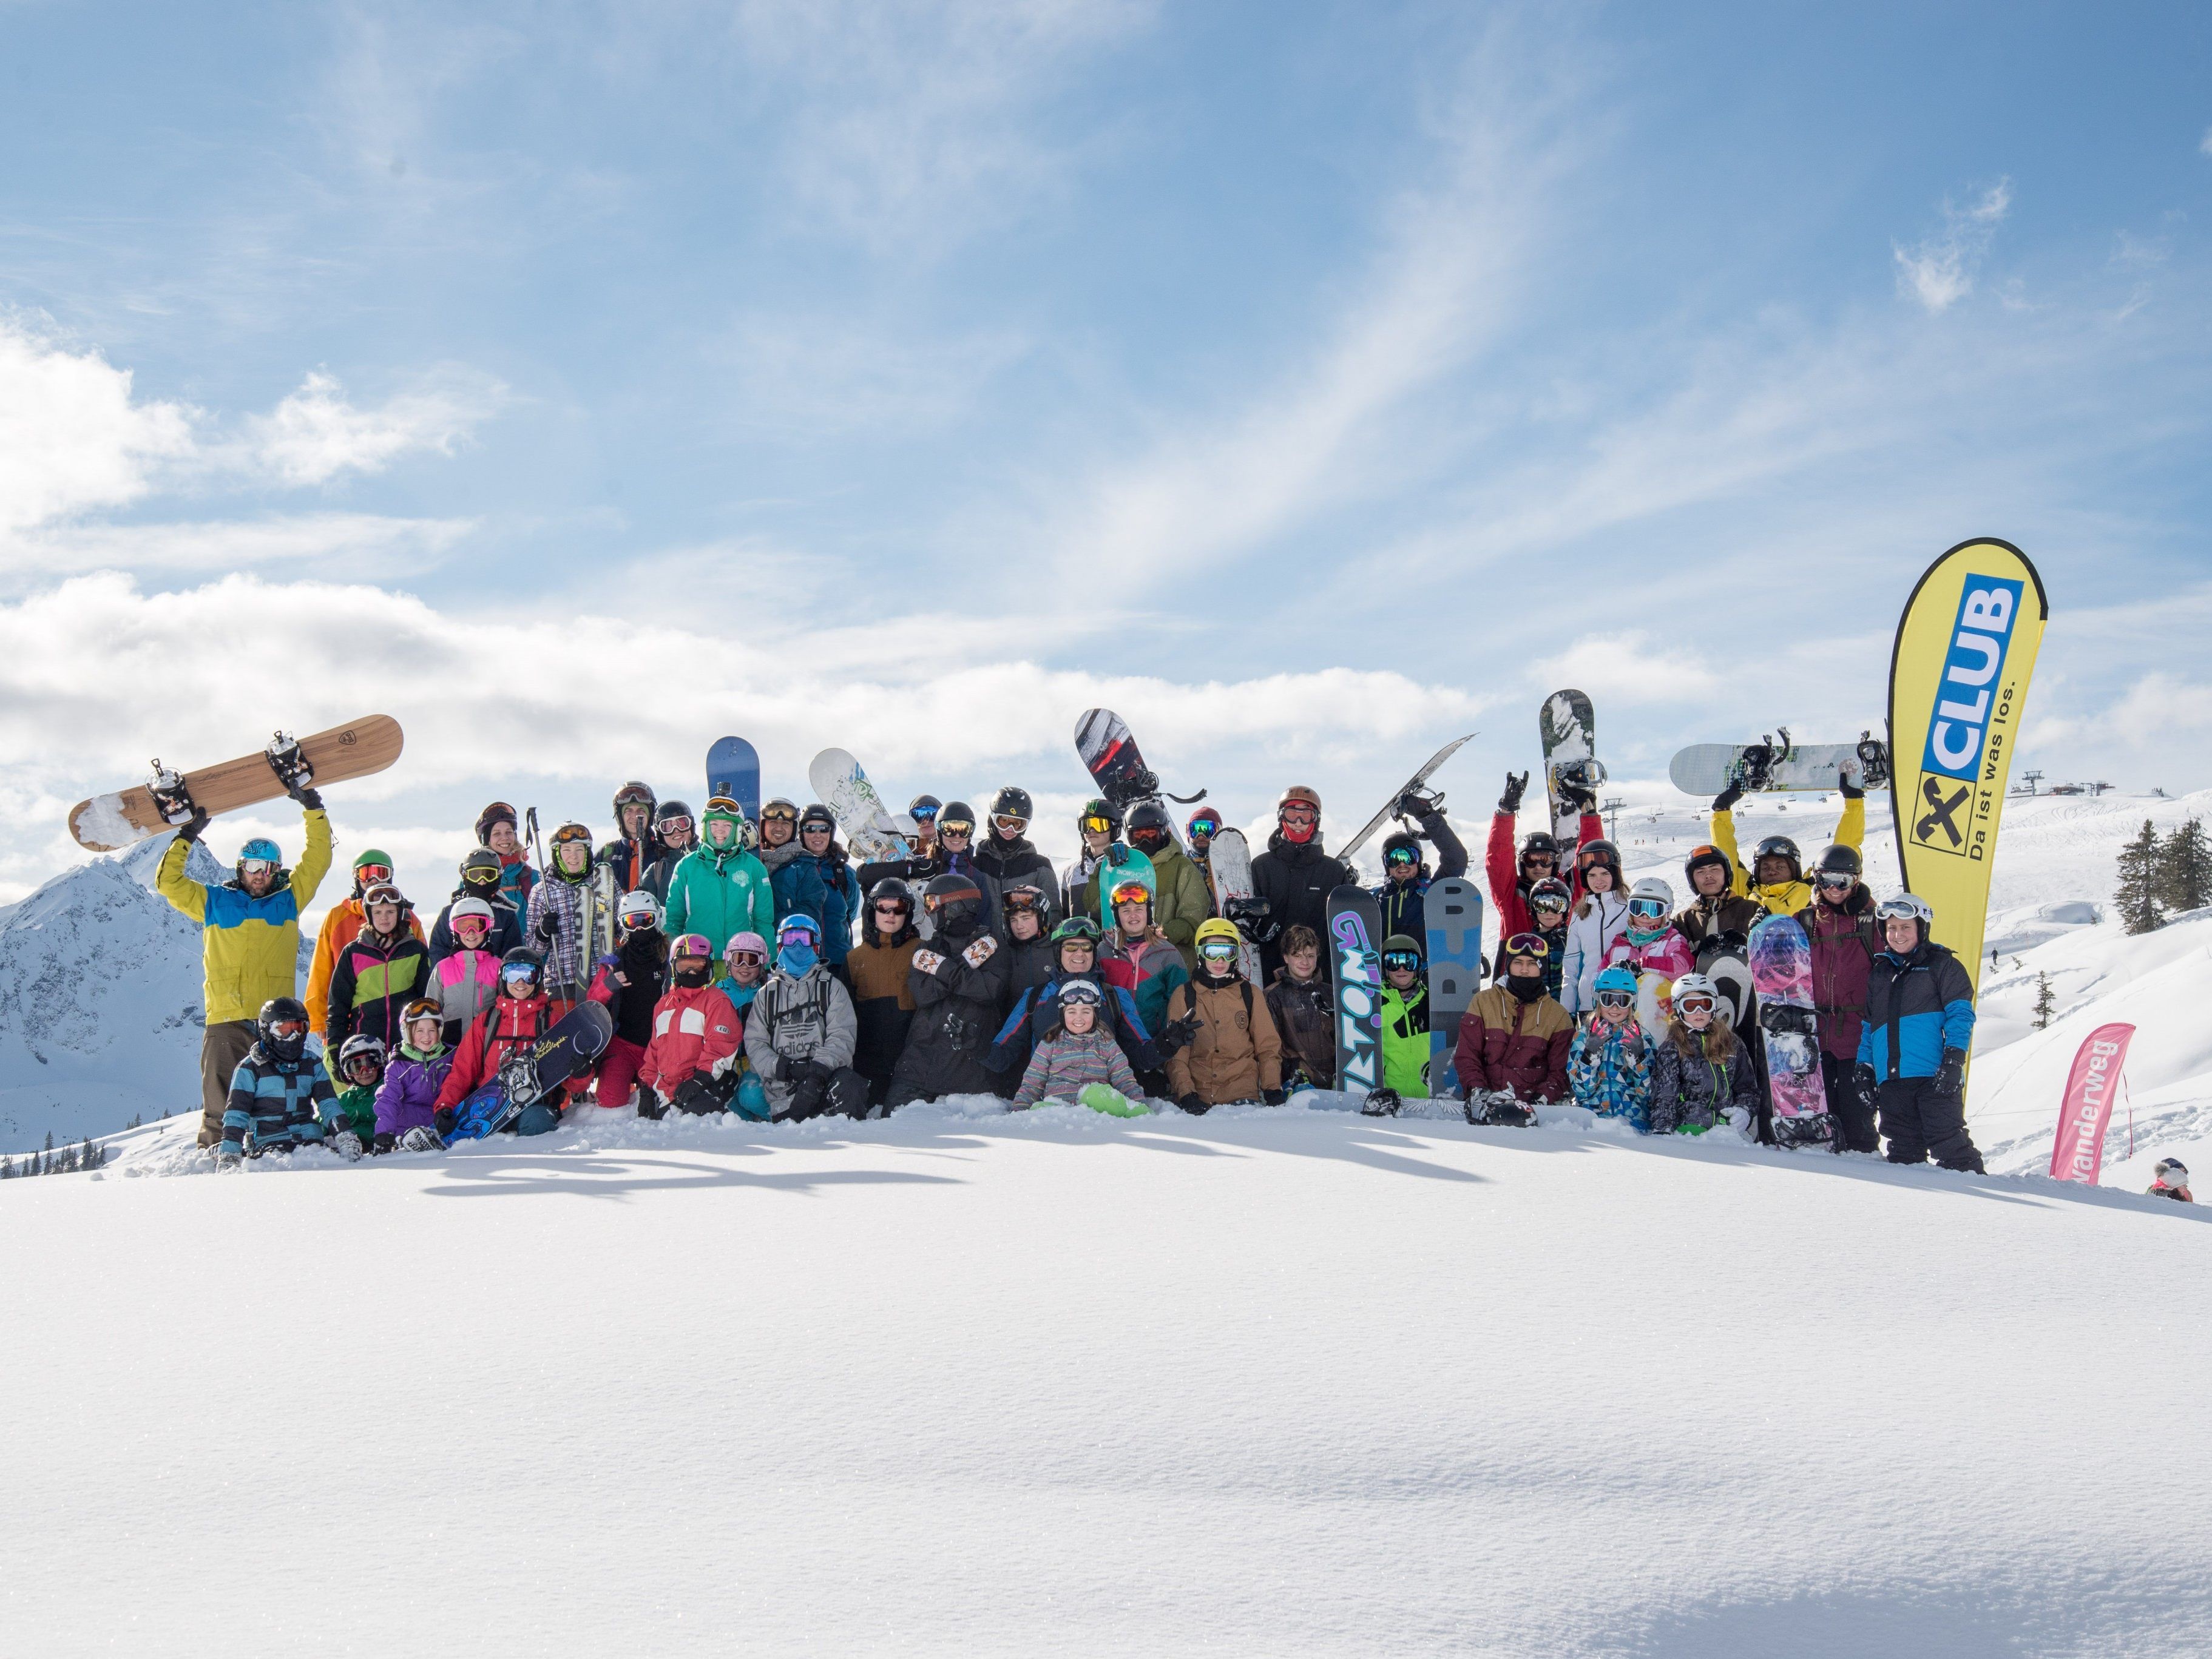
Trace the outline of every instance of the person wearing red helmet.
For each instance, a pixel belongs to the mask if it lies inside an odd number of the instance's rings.
[[[1327,855],[1323,848],[1321,797],[1310,787],[1293,786],[1285,790],[1276,805],[1277,826],[1268,838],[1267,849],[1252,860],[1255,896],[1267,906],[1262,916],[1245,930],[1261,950],[1261,980],[1269,981],[1282,963],[1279,940],[1285,929],[1301,925],[1326,936],[1328,897],[1336,887],[1352,883],[1352,870],[1343,860]]]

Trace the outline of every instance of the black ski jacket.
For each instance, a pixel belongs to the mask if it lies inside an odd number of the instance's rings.
[[[1328,895],[1338,886],[1352,883],[1349,866],[1323,852],[1319,835],[1304,845],[1285,842],[1279,830],[1269,837],[1268,849],[1253,860],[1252,872],[1255,896],[1267,901],[1269,907],[1265,926],[1271,937],[1261,945],[1262,980],[1270,982],[1281,963],[1279,943],[1281,932],[1296,924],[1310,927],[1322,940],[1325,962],[1328,947],[1326,922]]]
[[[972,854],[976,869],[991,878],[1001,893],[1013,886],[1026,884],[1036,887],[1044,896],[1047,906],[1054,911],[1044,925],[1047,933],[1060,918],[1057,911],[1060,891],[1058,875],[1051,863],[1025,837],[1003,842],[993,828]]]
[[[915,1008],[885,1103],[892,1108],[917,1100],[933,1100],[949,1094],[994,1092],[997,1080],[986,1061],[1007,1005],[1008,951],[994,934],[982,931],[953,944],[934,939],[918,951],[908,975],[908,990]],[[964,953],[988,939],[994,948],[979,968]]]

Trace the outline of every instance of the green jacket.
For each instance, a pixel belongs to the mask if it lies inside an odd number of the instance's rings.
[[[1382,993],[1382,1042],[1385,1085],[1406,1099],[1427,1098],[1430,1094],[1429,1076],[1431,1047],[1426,985],[1418,982],[1404,994],[1386,983]]]
[[[322,1121],[327,1134],[349,1130],[359,1137],[366,1148],[375,1138],[375,1087],[354,1084],[338,1094],[321,1108]]]
[[[686,932],[706,935],[718,962],[732,937],[748,930],[759,934],[774,955],[775,908],[770,877],[764,865],[753,854],[734,847],[716,851],[703,845],[687,854],[678,864],[670,882],[662,931],[672,939]]]
[[[1162,933],[1178,947],[1189,970],[1195,972],[1194,936],[1197,927],[1211,915],[1211,896],[1205,875],[1180,848],[1170,846],[1152,857],[1157,883],[1154,919]]]

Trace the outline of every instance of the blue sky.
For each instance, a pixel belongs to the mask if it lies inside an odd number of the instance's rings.
[[[1257,822],[1286,781],[1318,784],[1339,834],[1443,738],[1482,729],[1443,780],[1457,809],[1480,811],[1505,766],[1528,764],[1541,692],[1587,684],[1616,775],[1656,779],[1674,747],[1771,728],[1844,739],[1879,718],[1896,607],[1929,559],[1973,534],[2007,536],[2039,562],[2055,602],[2022,762],[2141,787],[2212,783],[2205,475],[2212,27],[2201,9],[1618,7],[1010,3],[169,7],[14,2],[0,18],[0,648],[4,893],[68,864],[67,803],[143,769],[380,708],[408,725],[408,759],[346,813],[409,857],[442,862],[492,793],[605,820],[607,785],[629,774],[696,793],[694,756],[724,729],[753,734],[787,791],[818,746],[853,747],[896,795],[1027,781],[1056,813],[1083,793],[1066,730],[1088,702],[1124,708],[1163,769]]]

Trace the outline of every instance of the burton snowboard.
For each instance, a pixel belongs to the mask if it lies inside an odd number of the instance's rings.
[[[1158,873],[1149,856],[1137,848],[1116,842],[1112,844],[1127,855],[1119,866],[1102,864],[1099,869],[1098,896],[1102,926],[1110,933],[1115,925],[1111,902],[1111,889],[1131,877],[1141,880],[1152,896],[1156,917],[1158,904]]]
[[[1581,837],[1581,810],[1566,796],[1569,785],[1594,796],[1605,780],[1604,769],[1595,759],[1594,713],[1589,698],[1582,690],[1566,690],[1553,693],[1540,707],[1539,723],[1545,763],[1544,771],[1553,834],[1563,849],[1577,847]],[[1563,854],[1563,867],[1570,860]]]
[[[1075,728],[1075,741],[1080,758],[1096,782],[1102,795],[1120,812],[1139,802],[1164,798],[1157,775],[1147,767],[1127,723],[1110,709],[1091,708],[1084,712]],[[1189,796],[1166,794],[1164,799],[1188,805],[1204,799],[1206,792],[1203,789]],[[1181,833],[1171,826],[1171,833],[1181,846]]]
[[[448,1147],[460,1140],[484,1138],[511,1127],[525,1109],[575,1078],[584,1075],[607,1046],[613,1034],[613,1020],[606,1004],[586,1000],[547,1029],[526,1053],[513,1054],[501,1067],[499,1076],[466,1097],[457,1109],[454,1130],[445,1139]]]
[[[1430,1092],[1432,1097],[1456,1099],[1459,1091],[1455,1064],[1455,1048],[1462,1019],[1480,987],[1482,971],[1484,908],[1482,896],[1474,884],[1459,878],[1443,878],[1431,881],[1424,899],[1431,1048]]]
[[[1328,899],[1324,949],[1328,951],[1335,1000],[1338,1088],[1364,1098],[1384,1085],[1382,1042],[1381,915],[1376,901],[1362,888],[1348,884],[1334,888]]]
[[[374,715],[296,740],[281,731],[263,751],[179,775],[155,760],[148,784],[80,801],[69,814],[70,832],[81,846],[96,853],[118,850],[187,821],[195,807],[213,817],[286,796],[286,773],[318,789],[380,772],[396,763],[404,742],[400,726],[388,716]]]
[[[1387,820],[1395,815],[1399,801],[1408,793],[1421,792],[1433,773],[1475,734],[1471,733],[1451,741],[1435,753],[1408,780],[1392,793],[1382,811],[1376,814],[1338,851],[1337,856],[1348,864],[1357,851]],[[1432,797],[1439,811],[1443,805],[1441,795]]]
[[[1817,1035],[1809,940],[1801,924],[1791,915],[1769,915],[1753,925],[1749,936],[1749,968],[1758,998],[1757,1024],[1763,1034],[1775,1143],[1784,1147],[1839,1145],[1826,1100]]]
[[[1224,826],[1211,841],[1208,850],[1215,896],[1220,915],[1238,926],[1241,941],[1240,963],[1248,982],[1262,990],[1258,950],[1246,933],[1249,906],[1255,896],[1249,845],[1243,831]]]
[[[1865,732],[1857,744],[1799,745],[1784,728],[1778,743],[1769,738],[1754,745],[1695,744],[1679,751],[1670,762],[1669,777],[1676,788],[1702,798],[1717,795],[1733,784],[1748,792],[1824,792],[1836,789],[1842,768],[1855,767],[1859,787],[1870,791],[1887,788],[1892,769],[1887,744]]]
[[[869,861],[908,859],[912,850],[854,757],[842,749],[827,749],[817,755],[809,768],[809,781],[817,798],[827,805],[842,830],[854,853]]]
[[[734,800],[744,809],[748,822],[757,827],[761,804],[759,761],[754,744],[739,737],[726,736],[717,740],[709,749],[707,758],[707,788],[709,798],[720,796]]]

